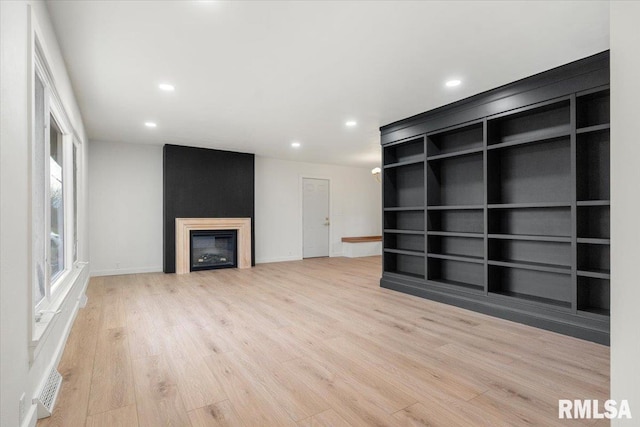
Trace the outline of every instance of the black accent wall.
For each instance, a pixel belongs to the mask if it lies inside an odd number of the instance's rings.
[[[175,218],[251,218],[252,256],[252,265],[255,265],[254,216],[254,155],[250,154],[173,145],[165,145],[163,151],[163,194],[164,256],[163,269],[165,273],[175,273]]]

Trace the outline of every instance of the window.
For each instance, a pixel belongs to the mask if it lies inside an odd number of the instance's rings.
[[[72,153],[73,157],[72,159],[73,163],[72,165],[73,169],[72,173],[73,195],[73,230],[72,228],[73,236],[73,242],[72,261],[77,263],[78,259],[78,214],[77,216],[78,208],[78,152],[79,148],[77,144],[74,143]]]
[[[33,160],[32,211],[33,261],[34,269],[33,273],[34,289],[33,295],[34,305],[40,304],[46,293],[46,270],[45,263],[46,259],[45,232],[45,185],[46,181],[45,177],[46,169],[44,160],[46,151],[44,146],[45,140],[45,87],[40,77],[36,73],[34,85],[34,117]]]
[[[65,225],[63,173],[64,158],[62,134],[59,129],[53,117],[51,115],[50,125],[49,189],[50,231],[50,250],[49,252],[51,281],[55,282],[60,276],[65,268]]]
[[[78,259],[77,248],[77,216],[78,162],[81,146],[74,143],[71,128],[61,104],[57,98],[44,62],[37,52],[35,62],[34,84],[33,89],[32,190],[33,291],[34,317],[37,324],[42,318],[41,314],[55,312],[58,296],[64,295],[69,286],[64,285],[71,280],[65,280]]]

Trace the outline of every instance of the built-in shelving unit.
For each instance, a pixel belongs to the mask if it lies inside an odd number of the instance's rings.
[[[427,134],[427,220],[428,224],[427,237],[427,279],[433,283],[462,291],[485,292],[484,270],[484,251],[484,121],[471,122],[444,130]]]
[[[422,279],[426,278],[425,271],[425,197],[424,191],[425,183],[425,136],[417,136],[386,147],[383,165],[384,175],[384,221],[383,228],[384,270],[390,273],[416,279]]]
[[[576,149],[577,179],[576,186],[577,208],[577,309],[580,313],[609,317],[610,312],[610,196],[610,136],[609,89],[598,88],[577,94],[576,99]]]
[[[384,270],[380,285],[601,342],[608,342],[610,275],[610,156],[608,53],[602,54],[513,84],[383,128],[384,222]]]

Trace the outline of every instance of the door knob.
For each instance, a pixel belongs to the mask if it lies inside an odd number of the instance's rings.
[[[325,226],[329,226],[330,225],[330,221],[329,223],[328,221],[324,223]]]

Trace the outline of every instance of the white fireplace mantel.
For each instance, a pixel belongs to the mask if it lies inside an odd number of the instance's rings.
[[[176,228],[176,274],[185,274],[190,272],[190,232],[193,230],[237,230],[237,258],[238,268],[251,268],[251,218],[176,218],[175,222]]]

